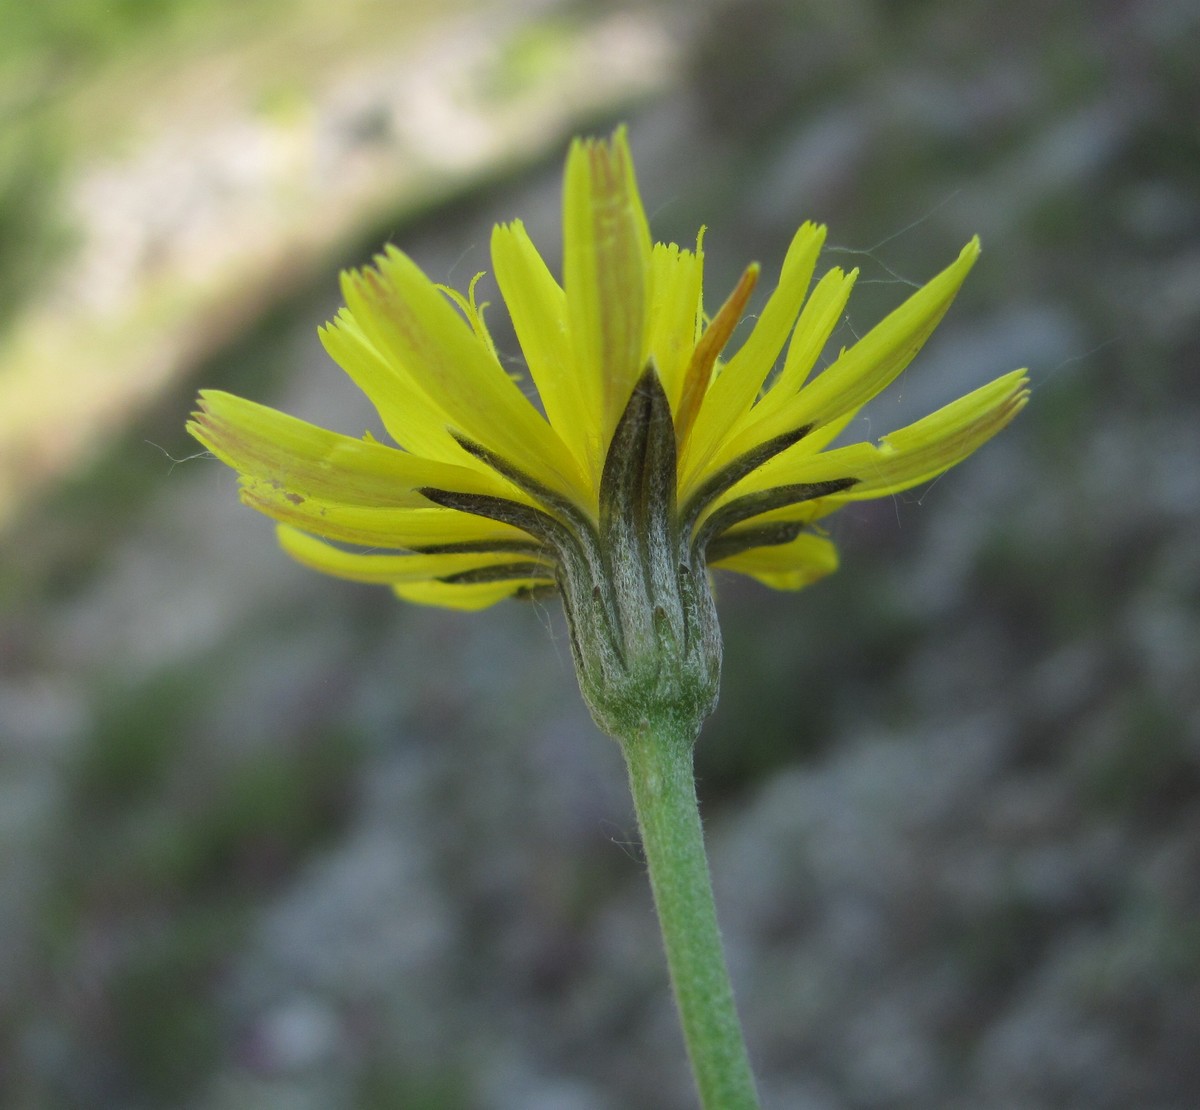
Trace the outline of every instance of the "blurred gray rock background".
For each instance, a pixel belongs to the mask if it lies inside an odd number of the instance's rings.
[[[0,56],[9,170],[0,185],[4,325],[0,362],[0,1105],[24,1108],[678,1110],[693,1105],[619,756],[580,703],[557,606],[508,604],[471,616],[390,604],[385,592],[313,576],[278,554],[268,523],[237,505],[234,479],[181,432],[196,387],[223,387],[354,434],[374,424],[365,402],[322,352],[314,329],[338,308],[335,274],[392,240],[457,287],[485,268],[490,224],[520,215],[549,258],[557,258],[559,175],[568,135],[627,120],[655,237],[688,243],[704,223],[712,303],[752,257],[777,268],[793,228],[808,217],[830,225],[826,262],[864,268],[837,344],[851,342],[980,232],[985,253],[934,341],[853,431],[876,437],[1014,366],[1030,366],[1034,399],[1011,430],[926,491],[848,509],[831,521],[844,564],[836,576],[797,596],[719,580],[726,658],[721,704],[697,751],[721,919],[766,1106],[778,1110],[932,1107],[1186,1110],[1200,1103],[1200,162],[1200,5],[1185,0],[1037,3],[714,0],[653,4],[453,4],[435,14],[359,0],[338,17],[304,0],[257,0],[232,33],[200,5],[74,3]],[[489,317],[503,351],[519,356],[498,304]]]

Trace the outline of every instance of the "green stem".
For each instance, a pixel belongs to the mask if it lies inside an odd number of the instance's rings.
[[[622,742],[676,1001],[701,1103],[705,1110],[755,1110],[759,1106],[721,944],[695,789],[692,761],[693,738],[671,721],[660,727],[644,723],[638,733]]]

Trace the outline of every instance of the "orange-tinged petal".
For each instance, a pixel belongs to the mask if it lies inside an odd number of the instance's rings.
[[[836,360],[788,401],[758,420],[753,419],[723,447],[719,458],[734,458],[750,444],[766,440],[791,428],[807,425],[818,427],[862,406],[894,380],[922,347],[948,309],[979,254],[979,241],[975,237],[964,247],[957,260],[926,284],[851,347],[843,351]]]
[[[743,315],[758,279],[760,268],[757,264],[751,264],[746,269],[732,292],[709,324],[696,344],[689,362],[675,414],[677,440],[681,446],[686,444],[697,415],[708,390],[716,361]]]
[[[716,455],[725,461],[734,457],[722,451],[722,446],[731,428],[751,407],[774,365],[800,312],[825,235],[825,228],[806,222],[796,233],[785,258],[778,285],[772,293],[747,340],[720,371],[707,391],[691,434],[684,446],[681,464],[682,484],[689,487],[712,467],[717,466]]]

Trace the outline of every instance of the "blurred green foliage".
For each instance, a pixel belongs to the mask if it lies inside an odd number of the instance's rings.
[[[234,26],[265,18],[286,6],[287,0],[56,0],[52,3],[26,4],[11,0],[0,7],[3,31],[0,35],[0,335],[5,331],[38,282],[70,244],[70,227],[61,205],[62,183],[81,144],[105,137],[78,129],[72,117],[74,99],[104,71],[116,71],[133,59],[161,53],[182,53]]]
[[[63,159],[62,145],[55,129],[38,118],[13,122],[0,129],[0,332],[22,302],[32,283],[51,263],[66,239],[66,231],[58,213],[58,185]]]
[[[62,182],[80,140],[72,123],[72,99],[101,71],[151,51],[178,50],[207,27],[209,34],[232,18],[257,18],[279,8],[284,0],[56,0],[52,3],[26,4],[11,0],[0,7],[3,32],[0,36],[0,335],[70,241],[70,229],[61,207]]]
[[[75,79],[118,56],[141,47],[147,41],[167,35],[191,30],[193,19],[210,24],[231,13],[260,13],[280,8],[284,0],[57,0],[42,4],[7,3],[4,7],[4,35],[0,37],[0,73],[9,79],[15,71],[41,78],[32,91],[66,79]]]
[[[314,847],[339,832],[349,804],[360,750],[356,740],[343,730],[312,730],[284,750],[230,754],[224,762],[211,760],[206,738],[195,736],[193,709],[212,678],[191,668],[153,677],[139,694],[113,694],[111,711],[102,715],[73,772],[73,808],[88,827],[86,838],[64,829],[61,865],[42,920],[42,934],[59,981],[70,982],[95,930],[119,919],[134,926],[142,937],[103,972],[104,1011],[76,1010],[68,1032],[84,1055],[95,1055],[112,1085],[140,1106],[174,1102],[195,1088],[224,1047],[219,1012],[211,1005],[211,991],[244,933],[256,899],[281,880]],[[145,712],[132,715],[121,706],[139,704]],[[170,926],[163,929],[163,907],[169,907]]]

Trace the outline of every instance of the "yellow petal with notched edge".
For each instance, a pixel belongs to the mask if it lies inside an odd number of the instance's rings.
[[[847,274],[835,266],[821,278],[802,310],[791,339],[783,368],[767,394],[760,400],[757,407],[765,406],[763,414],[793,395],[801,388],[840,320],[859,272],[856,268]]]
[[[644,213],[633,176],[632,160],[623,128],[618,130],[611,143],[575,140],[569,152],[564,189],[564,285],[575,372],[580,375],[590,419],[583,449],[588,463],[593,505],[608,443],[644,366],[647,276],[651,246]]]
[[[678,413],[685,373],[696,345],[701,308],[703,256],[671,244],[655,243],[651,256],[648,307],[648,349],[673,412]]]
[[[821,499],[823,511],[848,501],[887,496],[930,480],[966,458],[1007,425],[1024,406],[1028,399],[1027,380],[1022,369],[1001,377],[911,425],[882,437],[878,445],[859,443],[808,456],[793,456],[788,452],[776,458],[734,488],[725,500],[752,492],[797,483],[815,483],[850,477],[859,479],[853,487]],[[757,523],[774,520],[810,520],[824,512],[814,513],[812,504],[778,509],[753,519]]]
[[[784,261],[778,285],[769,298],[746,341],[722,368],[708,389],[691,433],[683,447],[681,463],[682,484],[690,488],[703,472],[720,465],[718,457],[725,458],[721,447],[731,428],[751,407],[774,365],[800,312],[825,235],[825,227],[806,222],[795,234]]]
[[[582,449],[591,425],[588,406],[589,400],[579,374],[573,369],[571,345],[567,330],[566,297],[520,222],[495,226],[491,240],[491,254],[495,276],[524,356],[549,421],[575,456],[582,470],[587,467]]]
[[[686,369],[679,403],[675,411],[676,438],[678,443],[686,445],[696,418],[705,399],[718,358],[741,320],[758,279],[760,268],[756,262],[746,268],[734,289],[708,324],[696,344]]]
[[[871,447],[871,463],[860,470],[861,483],[836,496],[847,501],[887,495],[905,490],[936,477],[966,458],[999,432],[1024,408],[1029,396],[1025,371],[1017,370],[1001,377],[911,425],[882,437],[877,448]]]
[[[392,590],[400,599],[414,603],[468,611],[478,611],[506,599],[523,590],[544,587],[549,583],[540,579],[493,583],[445,583],[435,580],[392,585]]]
[[[201,391],[199,408],[187,428],[215,455],[238,471],[246,488],[273,490],[293,501],[306,498],[329,499],[347,504],[380,507],[428,507],[428,501],[415,491],[430,486],[512,497],[520,496],[506,483],[484,471],[427,459],[376,443],[331,432],[264,406],[220,391]]]
[[[374,346],[399,362],[460,433],[483,444],[550,488],[578,497],[586,491],[572,457],[550,425],[541,417],[459,312],[406,255],[390,247],[377,261],[377,267],[343,275],[343,291],[354,317]]]
[[[963,249],[956,261],[916,292],[859,341],[841,353],[836,360],[789,401],[760,420],[753,420],[722,447],[717,463],[734,458],[748,447],[794,428],[810,424],[816,427],[857,409],[891,383],[919,351],[949,307],[980,252],[978,237],[972,239]]]
[[[447,430],[447,418],[394,359],[387,358],[370,342],[350,312],[343,308],[333,322],[319,329],[319,336],[327,352],[370,399],[390,437],[406,450],[426,457],[471,466],[474,460],[467,458]]]
[[[770,587],[782,590],[795,590],[805,587],[835,571],[838,566],[838,555],[835,545],[825,537],[803,533],[789,543],[752,549],[714,564],[716,568],[734,571],[748,575]]]
[[[527,557],[506,553],[385,554],[348,552],[296,529],[284,526],[277,529],[277,537],[282,548],[295,560],[317,571],[350,580],[378,584],[395,584],[439,579],[482,568],[499,567],[529,561]],[[546,578],[552,577],[553,569],[547,565]]]

